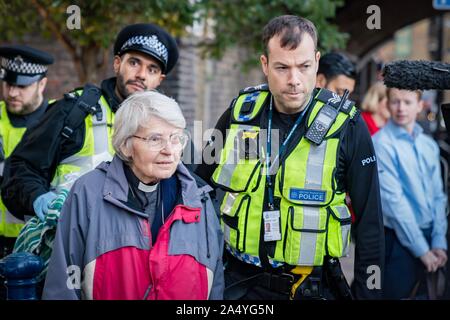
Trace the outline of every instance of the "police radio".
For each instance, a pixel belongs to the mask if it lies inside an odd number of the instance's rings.
[[[321,109],[308,130],[305,136],[308,140],[316,144],[316,145],[320,145],[339,114],[339,111],[346,101],[349,94],[349,91],[346,89],[341,99],[338,107],[336,108],[326,103]]]

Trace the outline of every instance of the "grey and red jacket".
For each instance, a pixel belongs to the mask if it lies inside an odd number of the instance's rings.
[[[111,163],[102,163],[94,170],[79,178],[75,183],[62,209],[44,288],[43,299],[134,299],[174,299],[178,300],[211,299],[222,299],[224,286],[222,255],[223,245],[223,235],[209,193],[212,189],[208,185],[198,187],[196,182],[184,165],[180,163],[175,174],[180,183],[182,204],[177,205],[159,230],[156,242],[152,243],[151,229],[146,214],[129,207],[127,203],[129,187],[124,171],[122,161],[116,156]]]

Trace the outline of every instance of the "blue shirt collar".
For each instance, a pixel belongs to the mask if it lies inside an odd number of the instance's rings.
[[[409,134],[403,127],[399,126],[391,119],[390,119],[386,125],[387,128],[393,133],[395,137],[400,138],[405,138],[409,139],[414,140],[421,134],[423,133],[423,129],[416,121],[414,125],[412,134]]]

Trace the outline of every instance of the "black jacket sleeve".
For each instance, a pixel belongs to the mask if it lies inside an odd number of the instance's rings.
[[[3,181],[1,188],[2,199],[10,212],[19,219],[23,219],[25,215],[34,215],[33,203],[37,197],[49,191],[51,182],[55,174],[57,165],[64,159],[80,150],[83,144],[85,131],[84,123],[78,128],[74,132],[70,138],[63,138],[61,134],[65,120],[74,102],[68,98],[65,98],[52,105],[41,119],[39,125],[29,128],[25,133],[21,141],[5,163],[5,167]]]
[[[354,119],[350,121],[343,140],[340,151],[340,163],[345,165],[340,165],[338,171],[338,187],[347,191],[350,197],[355,216],[355,220],[352,228],[355,241],[355,256],[353,292],[357,299],[377,299],[381,298],[384,264],[384,233],[377,167],[375,153],[371,138],[363,119],[359,115]]]

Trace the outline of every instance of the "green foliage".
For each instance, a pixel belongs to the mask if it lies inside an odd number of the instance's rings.
[[[154,0],[129,1],[120,0],[86,0],[82,1],[66,0],[0,0],[0,41],[17,39],[26,34],[38,34],[63,41],[72,49],[72,55],[81,56],[85,50],[96,48],[103,50],[111,46],[119,30],[127,24],[141,22],[153,22],[160,25],[176,36],[184,36],[187,26],[192,26],[195,20],[206,21],[212,28],[214,38],[206,43],[205,51],[219,59],[227,48],[238,45],[246,50],[254,63],[262,51],[261,44],[262,27],[273,17],[284,14],[300,15],[313,21],[319,31],[319,50],[324,51],[344,47],[348,35],[338,31],[337,27],[329,22],[335,15],[336,9],[344,4],[344,0],[272,0],[268,1],[256,0]],[[66,25],[69,15],[66,11],[69,6],[74,4],[78,5],[81,12],[81,30],[69,30]]]
[[[196,4],[188,0],[153,0],[139,1],[95,0],[76,1],[70,0],[18,0],[12,1],[0,0],[0,20],[1,40],[8,40],[15,39],[28,33],[38,33],[53,37],[55,33],[49,27],[50,22],[56,25],[58,29],[70,42],[74,47],[82,47],[94,44],[105,48],[111,45],[120,29],[127,24],[141,22],[153,22],[160,25],[176,36],[184,35],[185,26],[193,24],[193,16],[196,9]],[[75,4],[80,7],[81,15],[81,30],[68,30],[66,22],[70,15],[66,11],[69,6]],[[36,6],[40,6],[48,13],[49,19],[43,19]]]
[[[21,39],[25,35],[39,35],[59,41],[70,53],[75,65],[80,83],[87,81],[98,82],[106,65],[107,48],[111,47],[119,31],[127,24],[142,22],[153,22],[163,27],[175,36],[182,36],[186,30],[185,26],[193,25],[194,15],[197,10],[197,2],[189,0],[147,0],[143,1],[91,0],[78,1],[68,0],[0,0],[0,41],[12,41]],[[80,29],[69,29],[67,22],[74,22],[73,15],[76,11],[68,10],[71,5],[78,5],[80,14]]]
[[[0,0],[0,20],[1,40],[8,40],[15,39],[27,33],[38,33],[52,36],[48,23],[38,13],[35,2],[47,11],[49,18],[68,39],[76,46],[82,47],[94,43],[106,48],[110,45],[117,33],[125,24],[150,21],[160,25],[176,36],[182,36],[185,32],[185,26],[191,25],[196,18],[213,17],[213,30],[216,38],[209,44],[208,49],[214,56],[220,57],[229,46],[239,45],[261,53],[260,40],[263,26],[273,17],[284,14],[293,14],[305,17],[314,22],[319,32],[319,48],[326,51],[331,49],[344,47],[348,35],[339,32],[336,26],[330,23],[329,19],[334,18],[336,9],[344,4],[344,0],[273,0],[269,1],[253,0],[155,0],[135,1],[113,0],[86,0],[82,1],[64,0],[16,0],[12,1]],[[78,5],[81,10],[81,30],[69,30],[66,26],[66,21],[69,15],[66,11],[69,6],[74,4]]]
[[[261,40],[262,36],[262,29],[267,22],[274,17],[286,14],[298,15],[309,19],[316,25],[319,35],[319,49],[326,52],[332,49],[344,48],[348,35],[339,32],[336,25],[331,24],[329,20],[335,17],[336,9],[344,4],[344,0],[273,0],[269,1],[253,0],[226,0],[222,1],[210,0],[201,0],[200,4],[203,9],[203,16],[214,18],[212,24],[213,32],[216,38],[207,44],[207,50],[215,57],[221,57],[227,47],[237,45],[248,48],[254,60],[258,57],[262,50]]]

